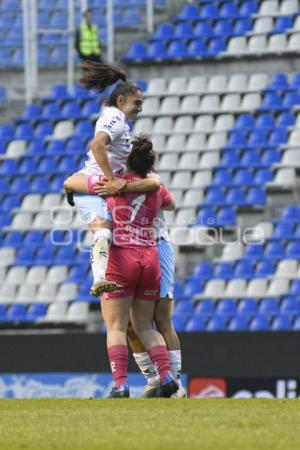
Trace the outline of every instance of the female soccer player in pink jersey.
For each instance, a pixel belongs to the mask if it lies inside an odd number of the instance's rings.
[[[166,344],[161,334],[153,328],[152,322],[154,317],[155,305],[160,296],[160,270],[158,253],[155,245],[156,238],[153,223],[157,213],[161,209],[174,209],[175,205],[171,193],[162,185],[158,191],[143,194],[134,193],[109,197],[107,201],[113,220],[113,239],[110,251],[106,278],[117,282],[119,286],[115,291],[105,293],[101,303],[102,314],[107,328],[107,340],[108,354],[115,385],[111,393],[111,397],[129,397],[129,390],[127,384],[127,369],[128,351],[126,338],[128,322],[130,312],[133,327],[139,338],[145,347],[152,361],[157,368],[160,379],[160,388],[157,396],[169,397],[177,392],[178,386],[171,373],[169,359]],[[124,175],[124,179],[131,181],[136,180],[147,175],[153,166],[155,158],[151,141],[144,137],[133,139],[132,150],[127,161],[129,171]]]

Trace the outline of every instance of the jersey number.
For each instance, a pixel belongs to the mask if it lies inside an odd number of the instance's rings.
[[[132,206],[132,210],[129,222],[132,223],[135,219],[142,205],[145,200],[146,196],[147,195],[143,194],[135,198],[131,203]]]

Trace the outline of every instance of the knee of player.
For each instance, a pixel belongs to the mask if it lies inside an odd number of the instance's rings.
[[[160,318],[155,318],[155,324],[158,330],[161,334],[165,334],[171,331],[172,329],[172,325],[171,318],[167,317],[162,317],[164,318],[158,317]]]
[[[72,184],[70,178],[71,177],[67,178],[64,182],[64,188],[66,192],[71,192],[72,190]]]

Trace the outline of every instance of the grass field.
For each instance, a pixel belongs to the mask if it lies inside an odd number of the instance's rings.
[[[217,449],[240,450],[281,450],[300,449],[300,400],[236,400],[232,399],[178,400],[159,399],[149,400],[138,399],[122,400],[47,400],[15,400],[0,400],[0,450],[27,449],[55,449],[60,450],[93,449],[118,450],[129,449],[148,450],[152,449],[169,450]]]

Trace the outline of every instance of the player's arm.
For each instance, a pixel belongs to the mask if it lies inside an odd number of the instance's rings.
[[[105,132],[101,131],[96,134],[93,140],[91,145],[91,149],[97,163],[107,178],[112,184],[112,185],[116,191],[116,193],[119,192],[126,183],[125,181],[120,178],[115,177],[111,168],[107,154],[106,145],[110,144],[110,137]]]
[[[141,193],[155,191],[159,189],[160,185],[160,179],[157,175],[152,175],[140,180],[128,182],[127,183],[121,191],[121,193],[128,193],[137,192]]]
[[[174,198],[171,192],[163,185],[161,185],[160,189],[160,193],[162,197],[162,201],[161,208],[163,210],[170,211],[175,210],[176,206]]]

